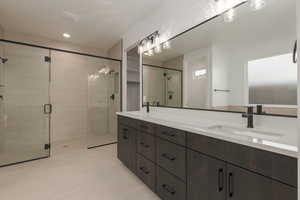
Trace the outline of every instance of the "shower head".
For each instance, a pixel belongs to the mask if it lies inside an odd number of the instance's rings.
[[[3,64],[7,62],[8,60],[9,59],[0,57],[0,61],[1,60]]]
[[[114,70],[110,70],[109,73],[110,75],[116,73]]]

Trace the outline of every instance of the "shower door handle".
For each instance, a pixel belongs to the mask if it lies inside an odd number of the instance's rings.
[[[295,63],[296,65],[297,61],[297,40],[296,40],[294,45],[293,54],[293,63]]]
[[[43,109],[44,107],[44,114],[51,114],[52,112],[52,104],[44,104]]]

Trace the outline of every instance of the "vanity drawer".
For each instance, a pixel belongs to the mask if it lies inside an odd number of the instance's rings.
[[[156,179],[155,172],[155,164],[148,160],[144,158],[141,155],[137,154],[137,176],[153,191],[155,191],[155,177]]]
[[[280,181],[287,184],[297,187],[297,159],[287,156],[278,154],[271,152],[258,149],[234,143],[227,142],[226,153],[226,157],[227,161],[234,164],[239,166],[253,171]]]
[[[140,131],[148,133],[154,135],[155,131],[155,125],[151,123],[144,121],[139,121],[138,124],[138,128]]]
[[[157,177],[156,192],[161,199],[166,200],[185,200],[186,198],[186,184],[174,176],[163,169],[159,167],[157,167]]]
[[[184,131],[163,126],[157,126],[156,131],[156,136],[157,136],[172,142],[178,144],[185,146],[186,144],[186,133]]]
[[[130,118],[122,116],[118,116],[118,123],[121,124],[134,128],[138,129],[136,128],[138,128],[138,123],[139,121],[135,119]]]
[[[157,151],[156,149],[157,156],[156,154],[157,164],[159,165],[185,182],[186,178],[186,149],[183,147],[159,138],[155,138],[157,139]]]
[[[148,159],[152,161],[155,161],[155,139],[152,135],[141,132],[140,131],[137,137],[137,151]]]
[[[188,133],[187,136],[187,147],[191,149],[211,156],[222,160],[226,160],[226,156],[225,152],[226,148],[226,142],[221,140],[216,139],[202,135],[193,133]]]

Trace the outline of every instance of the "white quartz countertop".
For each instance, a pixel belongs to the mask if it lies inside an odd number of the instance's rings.
[[[199,119],[184,117],[169,115],[166,113],[153,112],[147,113],[143,111],[135,111],[131,112],[120,112],[116,114],[127,117],[145,121],[186,131],[226,141],[240,144],[264,150],[281,154],[297,158],[298,151],[297,144],[297,135],[284,133],[277,130],[272,129],[272,127],[268,128],[264,127],[255,127],[254,129],[247,129],[242,125],[230,123],[222,121],[211,120],[207,119]],[[243,130],[243,134],[233,134],[229,131],[224,130],[216,130],[211,128],[217,126],[222,126],[234,128],[238,129]],[[255,132],[262,133],[266,133],[266,135],[262,134],[255,134]],[[247,134],[248,130],[252,134]]]

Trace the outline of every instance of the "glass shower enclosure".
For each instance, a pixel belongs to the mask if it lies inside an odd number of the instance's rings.
[[[121,111],[121,89],[120,85],[121,61],[114,59],[106,58],[85,54],[14,42],[0,40],[0,167],[27,161],[50,157],[50,143],[63,142],[61,138],[68,138],[71,142],[75,139],[84,143],[87,148],[97,147],[117,142],[117,119],[116,112]],[[73,110],[80,111],[74,114]]]
[[[0,43],[2,56],[0,67],[0,166],[41,158],[48,157],[50,154],[49,146],[50,118],[51,107],[49,103],[50,63],[45,61],[45,58],[49,57],[49,50],[1,42]]]

